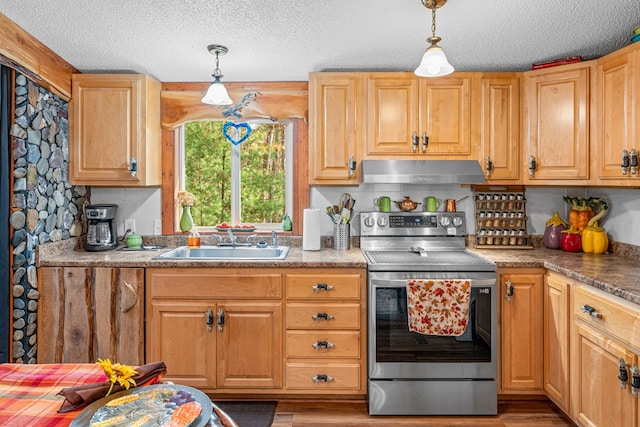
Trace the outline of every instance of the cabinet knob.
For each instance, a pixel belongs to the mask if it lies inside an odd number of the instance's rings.
[[[320,382],[331,382],[335,379],[334,378],[328,375],[322,374],[318,374],[313,377],[312,378],[313,382],[317,383]]]
[[[637,398],[640,391],[640,368],[636,365],[634,364],[631,369],[632,379],[631,388],[632,386],[632,395]]]
[[[636,150],[637,149],[632,149],[630,153],[630,171],[632,175],[637,175],[638,171],[638,154]]]
[[[529,159],[529,165],[528,167],[530,176],[533,177],[537,168],[537,164],[536,160],[534,156],[530,156]]]
[[[223,310],[222,309],[218,309],[217,311],[218,319],[217,325],[218,329],[220,332],[223,330],[223,326],[225,323],[225,315]]]
[[[631,159],[630,158],[629,152],[627,150],[623,150],[622,155],[621,167],[621,171],[622,175],[626,175],[629,171]]]
[[[505,298],[507,302],[511,302],[511,299],[514,294],[514,288],[511,281],[509,280],[508,279],[505,283],[506,287],[506,293]]]
[[[136,177],[137,173],[137,163],[136,159],[132,157],[130,161],[130,168],[129,166],[130,173],[132,177]]]
[[[494,168],[493,163],[488,155],[485,159],[485,173],[486,177],[489,177],[490,176],[492,171]]]
[[[587,304],[585,304],[580,308],[583,312],[588,314],[593,317],[598,319],[602,318],[602,317],[601,313],[597,312],[595,308]]]
[[[422,153],[425,153],[429,144],[429,137],[426,132],[424,132],[422,138]]]
[[[416,153],[418,148],[419,143],[419,139],[415,131],[412,133],[411,142],[411,149],[413,153]]]
[[[628,378],[629,380],[627,368],[628,364],[623,360],[625,359],[620,358],[618,364],[619,371],[618,378],[620,382],[620,388],[625,390],[628,383]]]
[[[354,176],[357,165],[354,156],[350,156],[348,162],[349,177],[353,177]]]
[[[210,333],[212,330],[212,326],[214,322],[213,313],[211,309],[207,309],[206,314],[205,312],[207,329]]]
[[[324,349],[334,348],[335,346],[336,345],[332,343],[327,341],[317,341],[317,342],[312,344],[312,345],[315,350]]]
[[[312,287],[312,288],[314,292],[318,292],[320,290],[328,291],[334,289],[334,286],[326,284],[327,283],[319,283],[313,286]]]
[[[326,313],[317,313],[313,315],[312,314],[312,319],[315,320],[333,320],[334,318],[335,317]]]

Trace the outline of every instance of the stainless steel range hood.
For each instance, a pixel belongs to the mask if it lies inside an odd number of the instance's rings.
[[[484,174],[477,160],[362,160],[362,183],[388,183],[411,184],[479,184],[485,182]]]

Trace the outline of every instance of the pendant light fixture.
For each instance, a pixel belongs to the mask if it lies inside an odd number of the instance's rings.
[[[454,68],[448,61],[441,47],[437,43],[441,41],[441,38],[435,35],[436,27],[436,9],[442,7],[446,2],[446,0],[420,0],[424,6],[432,11],[432,27],[431,25],[432,35],[426,40],[431,44],[427,49],[420,64],[414,73],[421,77],[435,77],[447,75],[453,72]]]
[[[214,80],[201,100],[203,103],[220,106],[230,105],[234,102],[230,98],[224,84],[220,81],[223,76],[219,67],[219,56],[224,55],[228,52],[228,48],[222,45],[212,44],[207,47],[208,51],[213,55],[215,55],[216,66],[212,75]]]

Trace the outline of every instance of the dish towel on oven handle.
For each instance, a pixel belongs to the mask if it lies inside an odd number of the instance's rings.
[[[408,279],[407,284],[407,296],[408,326],[410,331],[428,335],[451,336],[461,336],[465,331],[469,321],[469,304],[471,296],[471,281],[463,279]]]

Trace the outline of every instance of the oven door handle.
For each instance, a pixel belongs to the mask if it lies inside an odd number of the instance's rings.
[[[407,279],[374,279],[370,279],[371,285],[377,288],[400,288],[405,287],[407,283]],[[472,287],[495,286],[496,284],[496,279],[491,278],[489,279],[466,279],[462,278],[460,279],[449,279],[452,280],[469,280]],[[448,280],[446,279],[439,279],[435,278],[431,279],[423,279],[415,278],[415,280]]]

